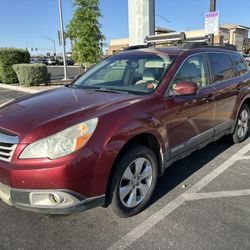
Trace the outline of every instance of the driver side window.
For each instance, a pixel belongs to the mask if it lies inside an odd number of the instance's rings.
[[[206,61],[205,55],[201,54],[199,54],[191,57],[186,60],[177,73],[172,82],[172,90],[174,90],[176,83],[182,82],[189,81],[197,83],[198,87],[201,88],[205,87],[209,85],[209,77]]]

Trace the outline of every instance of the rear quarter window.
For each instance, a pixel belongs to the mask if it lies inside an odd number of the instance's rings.
[[[212,73],[212,79],[213,83],[219,82],[230,79],[234,77],[235,77],[235,73],[232,67],[231,61],[229,55],[220,53],[208,53],[208,59]]]
[[[231,55],[232,59],[236,72],[237,76],[240,76],[246,74],[248,72],[248,68],[245,63],[243,59],[240,55]]]

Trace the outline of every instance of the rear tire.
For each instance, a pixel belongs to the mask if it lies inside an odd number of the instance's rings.
[[[125,151],[118,161],[114,174],[112,178],[111,189],[112,203],[111,201],[110,209],[118,216],[124,218],[133,216],[137,214],[143,210],[148,204],[148,203],[151,198],[157,182],[158,168],[157,160],[155,155],[153,151],[149,148],[141,145],[136,145]]]
[[[248,105],[246,104],[244,104],[241,108],[238,116],[234,133],[232,134],[230,139],[235,143],[239,143],[245,140],[247,136],[249,128],[250,111]]]

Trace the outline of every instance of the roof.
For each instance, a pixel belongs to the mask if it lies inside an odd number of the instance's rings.
[[[250,28],[250,27],[245,26],[236,24],[229,24],[231,23],[227,24],[221,25],[222,28],[233,29],[240,29],[249,30]]]
[[[154,53],[162,53],[170,55],[177,55],[181,54],[184,50],[176,46],[174,47],[153,47],[136,49],[130,50],[126,50],[120,53]]]
[[[201,47],[185,48],[181,48],[177,46],[174,47],[152,47],[146,48],[148,47],[143,48],[128,50],[123,51],[115,55],[117,56],[121,56],[129,54],[132,55],[141,55],[149,53],[154,54],[159,54],[174,55],[178,56],[184,52],[189,52],[187,51],[194,52],[206,52],[211,51],[218,52],[222,52],[239,53],[226,47],[212,46],[210,47]]]

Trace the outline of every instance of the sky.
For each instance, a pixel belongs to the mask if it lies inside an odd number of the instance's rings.
[[[53,49],[53,43],[44,37],[46,36],[52,39],[56,40],[56,47],[58,52],[62,51],[58,43],[57,32],[60,26],[59,19],[58,0],[0,0],[0,47],[34,48]],[[156,14],[161,16],[170,21],[168,22],[156,15],[156,26],[164,27],[173,29],[177,31],[181,31],[204,28],[204,14],[209,10],[210,0],[155,0],[156,10]],[[100,22],[102,26],[102,31],[106,38],[107,42],[111,39],[128,37],[128,15],[127,10],[128,0],[100,0],[100,4],[102,15]],[[231,23],[235,23],[247,26],[250,26],[250,0],[217,0],[217,9],[220,13],[220,24]],[[73,14],[72,0],[62,0],[63,13],[65,27],[70,20]],[[70,45],[67,41],[67,50],[70,51]]]

